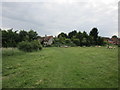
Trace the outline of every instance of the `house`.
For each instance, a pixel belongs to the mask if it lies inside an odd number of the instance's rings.
[[[110,39],[114,42],[112,43],[118,45],[119,43],[119,38],[113,37]]]
[[[118,38],[118,45],[120,45],[120,38]]]
[[[113,41],[108,37],[103,37],[105,43],[106,42],[112,44],[113,44]]]
[[[37,39],[42,43],[40,44],[43,44],[45,46],[51,45],[52,44],[54,39],[53,40],[53,36],[49,36],[45,35],[45,37],[41,37]]]
[[[103,37],[105,43],[106,42],[110,44],[114,44],[116,45],[120,44],[120,38],[113,37],[111,38],[107,37]]]

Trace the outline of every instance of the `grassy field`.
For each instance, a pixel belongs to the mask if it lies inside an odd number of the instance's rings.
[[[101,48],[95,47],[75,47],[63,48],[51,47],[49,48],[45,48],[41,51],[29,53],[25,53],[20,51],[16,49],[3,49],[3,55],[2,59],[3,67],[3,78],[2,76],[3,84],[3,88],[8,88],[6,87],[13,88],[63,88],[114,88],[118,87],[118,49],[107,49],[104,47],[99,47]]]

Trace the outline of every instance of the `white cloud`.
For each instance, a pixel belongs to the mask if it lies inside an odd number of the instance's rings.
[[[94,27],[98,27],[101,36],[110,36],[117,33],[118,29],[117,27],[118,23],[117,12],[118,7],[117,6],[117,0],[85,0],[87,1],[79,0],[58,0],[52,0],[52,2],[49,0],[40,0],[39,3],[33,2],[30,0],[28,0],[29,2],[26,0],[23,0],[27,2],[18,2],[17,1],[18,0],[12,0],[10,1],[12,2],[7,2],[7,0],[4,0],[3,5],[3,14],[2,21],[3,19],[3,24],[2,26],[7,28],[22,29],[27,29],[25,30],[33,29],[37,31],[40,35],[44,35],[46,34],[51,35],[55,35],[62,31],[67,32],[67,33],[75,29],[83,31],[84,30],[88,32]],[[16,2],[13,2],[11,1],[15,1]],[[36,1],[38,0],[34,0]]]

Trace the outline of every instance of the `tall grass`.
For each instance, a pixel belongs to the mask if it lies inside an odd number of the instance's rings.
[[[2,54],[3,58],[5,56],[11,56],[24,54],[25,53],[21,51],[16,48],[2,48]]]

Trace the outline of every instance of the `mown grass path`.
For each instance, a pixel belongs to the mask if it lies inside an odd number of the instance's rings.
[[[104,47],[99,48],[95,47],[76,47],[62,48],[53,47],[49,48],[44,48],[42,51],[29,53],[24,53],[17,50],[14,50],[14,54],[12,55],[8,55],[11,54],[3,51],[3,87],[8,87],[37,88],[109,88],[113,88],[117,87],[118,79],[118,55],[117,48],[115,49],[107,49]]]

